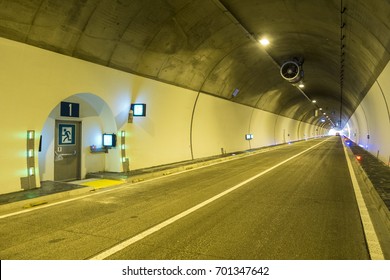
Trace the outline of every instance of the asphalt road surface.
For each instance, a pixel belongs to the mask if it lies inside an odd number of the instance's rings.
[[[296,143],[266,152],[150,181],[125,185],[75,200],[0,219],[0,259],[86,259],[95,258],[118,259],[186,259],[277,259],[281,260],[302,259],[370,259],[340,137],[331,137]]]

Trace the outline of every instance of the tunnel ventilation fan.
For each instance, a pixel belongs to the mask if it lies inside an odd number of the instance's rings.
[[[283,63],[280,69],[280,73],[283,78],[291,83],[296,83],[300,82],[303,78],[304,74],[302,67],[303,61],[298,59],[294,59],[287,61]]]

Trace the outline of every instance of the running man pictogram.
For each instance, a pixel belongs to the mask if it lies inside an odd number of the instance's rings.
[[[59,141],[59,145],[71,145],[75,144],[75,125],[69,124],[60,124],[59,127],[59,136],[60,134]]]

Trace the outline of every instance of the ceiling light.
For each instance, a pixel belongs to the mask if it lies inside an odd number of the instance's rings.
[[[312,103],[316,103],[317,101],[316,100],[312,100]]]
[[[300,83],[299,86],[299,88],[304,88],[306,86],[302,83]]]
[[[269,40],[267,38],[263,38],[258,41],[264,46],[266,46],[270,44]]]

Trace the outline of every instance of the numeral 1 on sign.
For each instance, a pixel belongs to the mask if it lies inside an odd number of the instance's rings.
[[[60,113],[61,116],[68,117],[79,117],[79,103],[65,102],[61,102]]]

